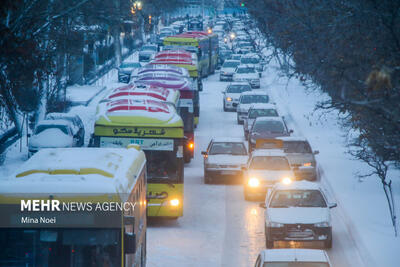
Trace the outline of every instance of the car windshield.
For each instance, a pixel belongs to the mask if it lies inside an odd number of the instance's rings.
[[[257,64],[259,63],[259,59],[251,57],[246,58],[246,57],[242,58],[241,59],[241,63],[244,64]]]
[[[211,155],[224,154],[239,155],[247,155],[246,147],[245,147],[243,143],[235,142],[214,142],[211,147],[209,151],[210,156]]]
[[[241,93],[247,91],[251,91],[251,87],[248,85],[230,85],[227,89],[227,93]]]
[[[312,153],[311,147],[307,141],[285,141],[283,144],[283,148],[285,153]]]
[[[272,199],[270,205],[271,208],[288,207],[320,207],[324,208],[328,207],[322,194],[319,190],[278,190],[273,194]]]
[[[255,170],[277,170],[275,171],[284,170],[290,170],[290,166],[286,157],[276,156],[256,156],[252,158],[250,166],[250,169]]]
[[[245,73],[255,73],[255,69],[254,68],[246,67],[240,67],[242,68],[238,68],[236,71],[236,73],[242,74]]]
[[[242,95],[241,98],[240,103],[243,104],[260,103],[268,103],[269,99],[268,95]]]
[[[329,264],[325,262],[301,262],[295,261],[297,262],[265,262],[263,265],[263,267],[329,267]]]
[[[68,135],[68,131],[67,126],[63,125],[51,124],[47,125],[38,125],[36,129],[35,128],[35,133],[36,135],[48,129],[57,129],[61,130],[64,134]]]
[[[140,49],[143,51],[157,51],[157,47],[155,46],[144,46]]]
[[[253,127],[253,131],[256,132],[268,132],[279,133],[283,133],[285,132],[285,128],[282,122],[280,121],[256,121]]]
[[[137,68],[141,67],[140,63],[133,62],[131,63],[124,63],[120,65],[120,68]]]
[[[226,61],[225,63],[224,61],[223,68],[236,68],[239,64],[240,66],[240,62],[238,60],[237,62],[231,61]]]
[[[254,119],[258,117],[275,117],[279,116],[276,110],[277,109],[251,109],[249,110],[249,114],[248,116],[250,119]]]

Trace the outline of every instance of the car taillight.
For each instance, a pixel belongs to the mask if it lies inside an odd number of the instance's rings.
[[[193,99],[194,97],[193,91],[187,90],[181,90],[180,93],[180,98],[187,99]]]

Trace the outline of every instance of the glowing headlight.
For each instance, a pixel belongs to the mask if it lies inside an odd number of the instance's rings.
[[[260,184],[260,182],[258,178],[252,177],[254,178],[250,178],[248,181],[248,186],[253,187],[258,187]]]
[[[311,162],[308,162],[303,164],[304,167],[308,167],[312,166]]]
[[[232,98],[231,97],[227,97],[226,99],[228,102],[232,101]]]
[[[322,222],[318,223],[315,223],[314,226],[317,227],[329,227],[330,225],[330,223],[328,222]]]
[[[180,202],[179,199],[174,199],[170,200],[171,207],[172,206],[178,206]]]
[[[288,185],[292,183],[292,179],[288,177],[284,177],[281,181],[283,184]]]

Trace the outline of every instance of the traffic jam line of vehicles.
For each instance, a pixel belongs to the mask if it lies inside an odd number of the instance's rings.
[[[59,226],[50,229],[37,227],[27,232],[15,225],[12,231],[7,231],[7,240],[11,247],[19,245],[17,240],[23,240],[27,246],[40,250],[46,249],[46,255],[22,255],[20,260],[28,264],[40,261],[45,265],[57,260],[73,266],[77,262],[95,258],[96,262],[108,262],[109,266],[146,266],[146,229],[147,217],[176,219],[184,215],[184,165],[194,157],[195,139],[194,131],[200,120],[200,93],[203,89],[202,78],[214,73],[221,65],[220,80],[230,82],[223,94],[223,111],[237,111],[237,123],[243,125],[243,132],[248,145],[240,138],[213,138],[205,151],[201,152],[204,158],[204,183],[210,184],[222,179],[229,180],[235,178],[243,184],[245,200],[262,200],[261,208],[265,208],[265,244],[268,249],[261,252],[255,266],[271,266],[267,263],[312,262],[320,264],[314,266],[330,266],[327,254],[321,250],[293,249],[272,249],[275,241],[322,241],[327,248],[332,247],[332,229],[329,209],[337,205],[329,202],[318,182],[315,154],[306,139],[292,135],[278,109],[259,82],[265,64],[243,30],[244,24],[236,19],[231,30],[224,21],[217,22],[214,31],[203,32],[203,21],[190,21],[187,33],[181,27],[166,27],[159,36],[158,45],[144,45],[139,53],[139,62],[124,62],[118,69],[118,81],[128,85],[109,89],[97,106],[94,127],[89,144],[90,148],[71,148],[84,146],[84,126],[78,115],[52,113],[36,126],[29,144],[29,159],[16,174],[0,186],[0,205],[15,205],[18,196],[8,196],[9,192],[24,194],[38,194],[47,199],[60,198],[67,202],[86,200],[94,202],[106,202],[111,199],[134,204],[136,209],[114,213],[112,218],[104,218],[104,213],[83,214],[78,225],[67,225],[67,221],[74,221],[75,213],[67,213]],[[223,53],[225,62],[218,59]],[[233,50],[236,54],[226,52]]]
[[[312,150],[307,140],[303,137],[293,135],[294,131],[288,127],[286,122],[275,103],[271,102],[267,91],[260,89],[260,81],[265,63],[255,51],[249,41],[244,41],[240,32],[240,38],[228,37],[224,37],[225,44],[230,38],[233,51],[238,54],[232,54],[222,61],[219,80],[230,82],[223,93],[222,103],[223,111],[237,111],[237,124],[243,124],[244,139],[248,141],[248,151],[245,143],[239,138],[212,138],[206,150],[202,152],[204,165],[204,183],[208,184],[223,180],[227,181],[238,180],[243,184],[244,200],[249,201],[263,201],[259,206],[265,210],[264,214],[265,226],[265,244],[268,249],[261,252],[254,266],[330,266],[328,255],[323,250],[297,249],[272,249],[275,242],[308,242],[317,241],[327,248],[332,248],[332,229],[330,213],[330,209],[336,207],[336,203],[330,203],[319,183],[315,155],[320,152]]]

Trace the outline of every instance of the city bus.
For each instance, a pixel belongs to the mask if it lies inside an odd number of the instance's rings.
[[[179,103],[177,107],[178,114],[180,115],[182,120],[184,124],[184,134],[185,138],[184,153],[184,162],[189,163],[194,156],[195,137],[194,136],[194,104],[195,100],[196,93],[195,95],[196,90],[191,86],[187,79],[176,79],[176,77],[171,77],[168,73],[168,76],[164,76],[159,73],[156,75],[150,75],[150,72],[143,76],[139,76],[138,80],[136,80],[136,83],[159,87],[168,89],[172,90],[176,90],[180,92],[180,96]]]
[[[0,260],[0,266],[49,266],[72,267],[105,266],[146,266],[146,228],[147,224],[146,209],[146,157],[138,146],[126,148],[68,148],[44,149],[35,154],[10,177],[0,181]]]
[[[164,46],[191,46],[196,48],[197,55],[198,61],[199,77],[206,77],[209,75],[210,71],[209,67],[210,63],[210,43],[208,35],[204,35],[185,33],[183,33],[178,35],[166,37],[163,42]]]
[[[208,36],[209,40],[209,52],[210,50],[209,57],[209,73],[212,74],[214,73],[217,67],[218,63],[219,43],[218,35],[212,32],[194,31],[188,32],[190,34],[195,34],[204,36]]]
[[[177,109],[179,109],[180,98],[180,94],[179,90],[170,89],[157,86],[137,83],[132,83],[125,86],[116,88],[109,91],[107,95],[100,101],[106,101],[118,99],[122,98],[143,99],[147,99],[151,98],[155,100],[171,104]]]
[[[184,173],[183,146],[185,141],[184,137],[183,122],[173,106],[162,102],[151,99],[143,100],[134,100],[130,98],[118,99],[99,103],[94,128],[94,146],[99,147],[124,147],[130,144],[135,144],[139,145],[146,155],[147,163],[147,182],[148,188],[147,197],[148,201],[147,210],[147,216],[152,217],[157,216],[162,217],[177,218],[183,215],[183,191]]]
[[[178,35],[168,37],[164,39],[164,46],[167,47],[176,46],[180,46],[185,47],[184,49],[189,51],[187,47],[194,47],[198,58],[199,69],[201,74],[201,77],[205,77],[209,75],[214,73],[218,63],[218,35],[213,33],[209,33],[201,31],[190,31],[185,33]]]
[[[178,58],[178,57],[174,58],[170,58],[166,59],[162,58],[155,59],[149,64],[157,65],[159,64],[176,66],[178,67],[182,67],[188,69],[190,77],[194,80],[193,81],[198,83],[197,91],[196,89],[194,92],[195,95],[194,100],[194,125],[197,126],[199,122],[200,110],[200,102],[199,97],[200,99],[199,93],[202,89],[202,84],[201,79],[198,75],[198,70],[197,66],[195,62],[183,57]],[[164,52],[160,52],[158,53],[162,53]]]

